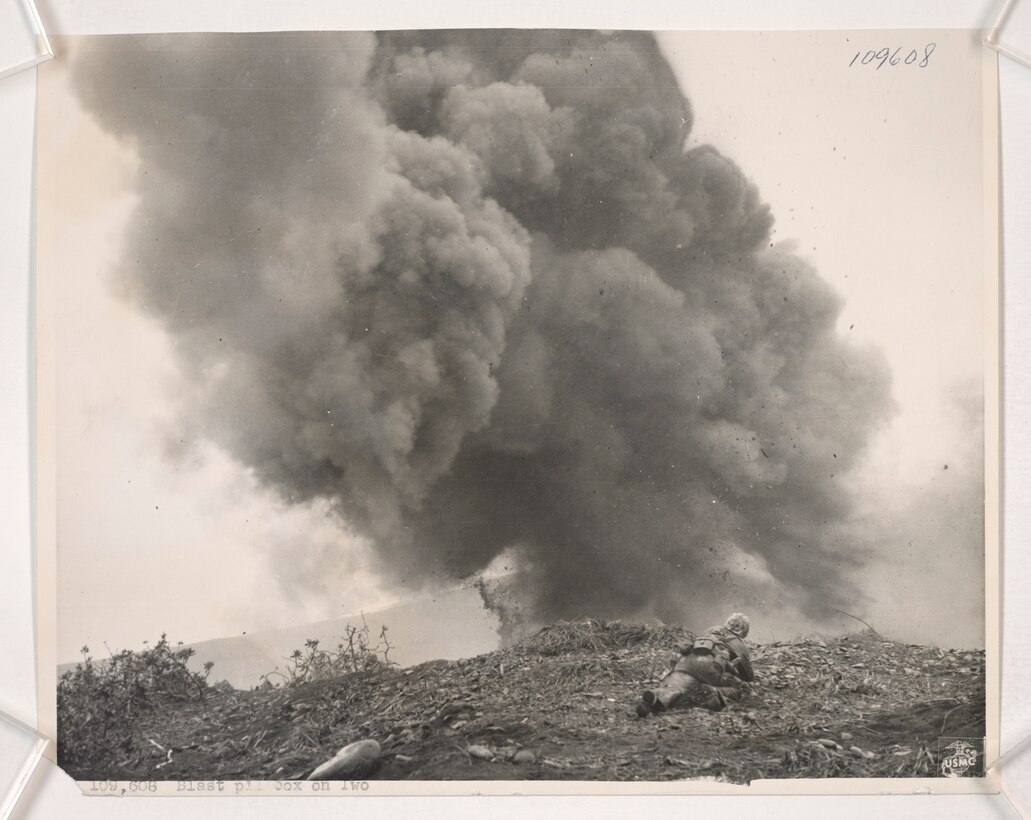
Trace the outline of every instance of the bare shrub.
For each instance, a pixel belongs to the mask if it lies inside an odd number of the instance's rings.
[[[261,677],[267,681],[274,677],[279,678],[281,684],[289,686],[332,679],[353,673],[373,670],[394,664],[389,658],[390,645],[387,634],[387,627],[383,624],[376,643],[372,643],[370,628],[363,617],[361,626],[346,625],[343,638],[334,649],[322,649],[318,639],[306,639],[304,649],[297,649],[286,659],[287,665],[284,670],[276,669]]]

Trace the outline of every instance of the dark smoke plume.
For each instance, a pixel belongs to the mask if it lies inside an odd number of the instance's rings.
[[[694,115],[650,35],[570,32],[432,32],[371,35],[180,35],[88,41],[74,74],[81,98],[103,127],[135,144],[139,157],[138,199],[119,280],[126,293],[170,332],[192,385],[177,438],[212,439],[289,500],[330,499],[346,524],[369,539],[385,572],[416,584],[469,576],[510,553],[521,570],[513,582],[536,620],[578,615],[683,618],[720,602],[766,600],[818,617],[855,599],[848,571],[864,562],[861,545],[842,535],[854,504],[842,480],[891,406],[887,370],[879,355],[849,346],[834,331],[841,302],[806,262],[769,240],[773,216],[746,175],[713,147],[685,148]],[[293,556],[316,569],[332,556]]]

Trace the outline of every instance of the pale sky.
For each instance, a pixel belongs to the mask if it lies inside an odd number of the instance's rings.
[[[791,240],[846,300],[838,327],[858,342],[874,344],[888,355],[894,374],[894,391],[905,417],[902,461],[929,447],[928,438],[940,435],[943,393],[959,378],[981,378],[983,367],[981,280],[983,246],[980,240],[982,192],[979,48],[964,31],[933,35],[841,32],[734,33],[664,33],[660,40],[696,113],[691,143],[711,143],[736,161],[757,184],[776,217],[774,240]],[[915,65],[847,67],[854,55],[889,43],[919,52],[937,39],[926,69]]]
[[[184,464],[165,457],[162,443],[172,421],[168,403],[181,386],[166,334],[113,294],[108,284],[132,210],[136,157],[85,116],[68,85],[63,62],[54,61],[40,72],[39,276],[59,277],[59,294],[52,308],[58,326],[58,541],[59,661],[73,659],[80,646],[135,647],[165,631],[186,642],[372,610],[397,599],[363,566],[361,542],[330,521],[321,507],[287,507],[257,486],[246,470],[211,447]],[[791,240],[846,299],[839,331],[883,350],[894,373],[894,393],[901,409],[893,425],[874,445],[863,481],[882,488],[886,503],[903,488],[925,487],[944,455],[975,447],[949,399],[959,386],[982,378],[980,83],[980,52],[961,31],[939,36],[928,66],[847,67],[853,53],[890,44],[923,51],[926,38],[878,31],[875,35],[714,33],[662,34],[661,41],[695,110],[691,144],[709,142],[736,161],[755,182],[777,218],[774,241]],[[337,543],[348,560],[329,567],[309,590],[285,593],[278,579],[291,568],[275,566],[265,557],[284,554],[283,544]]]

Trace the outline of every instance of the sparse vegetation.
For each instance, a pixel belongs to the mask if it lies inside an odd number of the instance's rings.
[[[383,665],[392,665],[389,656],[390,646],[387,626],[383,624],[376,644],[372,644],[370,629],[363,616],[362,626],[346,625],[344,638],[334,650],[320,648],[320,640],[308,639],[303,650],[297,649],[286,659],[287,665],[285,670],[276,669],[261,677],[270,683],[274,677],[282,684],[292,686],[337,678],[346,674],[371,670]]]
[[[57,708],[59,739],[59,763],[66,767],[87,766],[101,768],[118,764],[132,755],[139,740],[133,730],[142,713],[160,709],[175,708],[182,703],[202,700],[208,691],[207,677],[213,665],[206,664],[202,673],[191,670],[187,664],[195,651],[180,644],[171,645],[163,633],[157,643],[137,652],[126,650],[111,654],[107,660],[94,661],[88,646],[82,646],[83,661],[73,670],[62,675],[58,683]]]

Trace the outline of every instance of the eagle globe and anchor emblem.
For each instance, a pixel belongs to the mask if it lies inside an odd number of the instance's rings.
[[[964,775],[970,770],[976,768],[979,755],[979,751],[975,745],[965,740],[956,740],[944,748],[945,753],[941,760],[941,766],[942,774],[947,777],[960,777]]]

